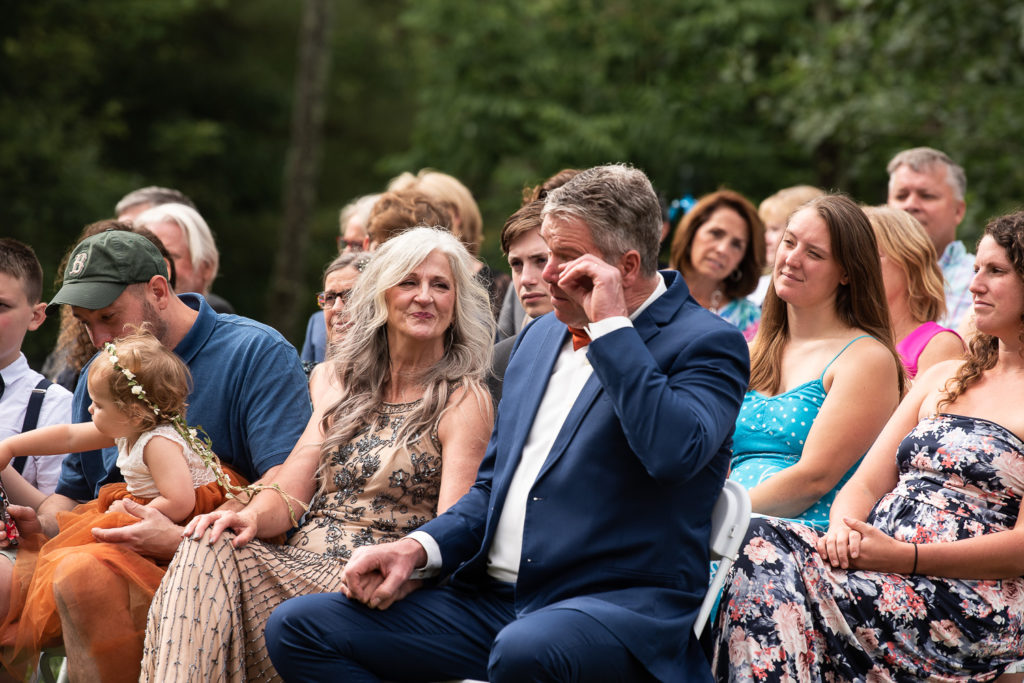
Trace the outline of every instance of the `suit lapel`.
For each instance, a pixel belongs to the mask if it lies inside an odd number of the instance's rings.
[[[656,300],[633,321],[634,328],[646,344],[658,333],[662,327],[672,321],[689,295],[688,288],[680,276],[671,270],[661,274],[666,280],[667,291]],[[563,454],[579,429],[585,416],[602,391],[602,387],[596,374],[592,374],[584,386],[565,421],[537,477],[538,482],[550,470]],[[534,405],[534,412],[531,416],[530,424],[537,409]],[[551,366],[546,370],[550,374]]]
[[[678,312],[689,296],[689,291],[682,277],[674,271],[664,271],[660,273],[666,282],[667,291],[650,305],[634,322],[634,327],[645,343],[657,334],[660,329],[674,320]]]
[[[544,329],[538,329],[539,339],[535,342],[531,340],[529,346],[516,352],[525,352],[530,357],[528,378],[522,383],[518,396],[510,396],[514,401],[502,402],[514,405],[511,431],[508,450],[504,453],[503,464],[495,476],[494,491],[500,491],[501,500],[520,460],[523,448],[544,395],[558,356],[569,333],[566,326],[555,320]],[[535,325],[545,322],[538,320]]]

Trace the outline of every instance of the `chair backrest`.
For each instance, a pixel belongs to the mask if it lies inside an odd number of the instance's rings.
[[[701,634],[724,583],[726,575],[737,557],[742,545],[751,517],[751,504],[748,492],[743,486],[733,480],[727,480],[713,509],[711,523],[710,546],[711,559],[720,561],[694,625],[694,631],[697,636]]]
[[[36,668],[30,679],[31,683],[68,683],[69,677],[66,653],[63,647],[42,650]],[[59,669],[55,677],[54,671],[55,668]],[[59,661],[59,667],[54,665]]]

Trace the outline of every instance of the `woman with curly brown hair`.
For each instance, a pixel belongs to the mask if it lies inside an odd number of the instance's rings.
[[[965,359],[938,363],[920,375],[855,474],[832,504],[829,531],[822,537],[807,528],[769,519],[755,520],[726,589],[717,625],[717,652],[714,666],[719,680],[915,680],[990,681],[1021,657],[1024,645],[1024,523],[1019,515],[1024,488],[1024,418],[1018,406],[1024,397],[1024,211],[991,220],[978,246],[972,292],[978,329]]]

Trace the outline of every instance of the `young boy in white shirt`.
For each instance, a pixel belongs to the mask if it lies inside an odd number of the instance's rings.
[[[21,347],[27,332],[38,329],[45,319],[45,303],[40,301],[42,292],[42,269],[32,249],[17,240],[3,237],[0,241],[0,440],[33,428],[71,422],[71,393],[59,385],[53,385],[40,374],[30,368]],[[47,495],[54,491],[60,473],[63,457],[29,457],[22,461],[15,460],[0,476],[13,503],[35,507]]]

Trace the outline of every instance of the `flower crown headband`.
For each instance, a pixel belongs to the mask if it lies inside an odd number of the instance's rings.
[[[266,485],[260,484],[241,486],[232,483],[222,466],[219,457],[212,451],[212,442],[201,428],[190,428],[181,413],[167,415],[147,397],[145,390],[132,371],[120,365],[115,344],[109,341],[104,344],[104,349],[114,370],[119,372],[127,379],[132,395],[145,404],[155,415],[164,417],[192,450],[198,454],[208,469],[212,471],[218,484],[225,490],[226,498],[237,499],[240,494],[245,494],[250,501],[260,490],[272,489],[278,492],[284,499],[288,507],[292,523],[297,525],[297,519],[291,502],[295,501],[301,508],[306,509],[304,504],[285,493],[277,483]]]

